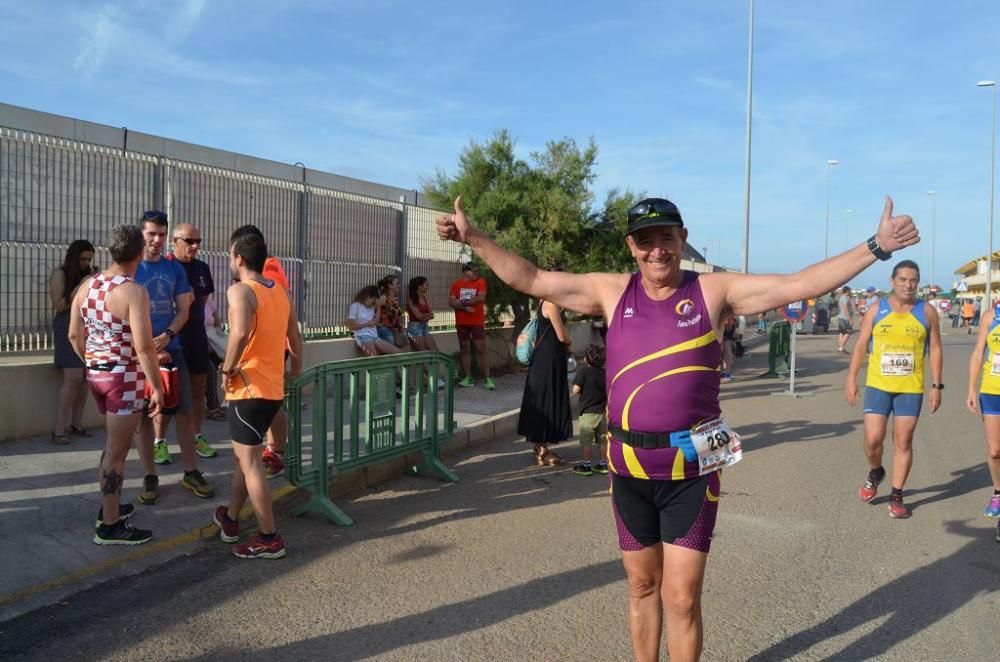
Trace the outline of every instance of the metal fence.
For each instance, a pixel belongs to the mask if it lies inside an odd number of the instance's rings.
[[[237,226],[252,223],[264,232],[271,254],[279,258],[288,275],[305,335],[310,338],[344,334],[346,311],[357,290],[392,272],[400,276],[404,295],[408,277],[428,276],[436,326],[453,324],[453,313],[447,305],[447,286],[460,275],[461,250],[457,244],[438,241],[434,227],[437,211],[416,205],[420,194],[325,173],[83,122],[0,104],[0,353],[50,349],[52,342],[48,282],[51,272],[62,263],[68,244],[81,237],[100,247],[112,226],[136,221],[145,209],[163,209],[172,221],[196,224],[204,240],[200,256],[213,270],[220,310],[225,310],[229,235]],[[105,250],[98,247],[95,263],[104,267],[110,262]]]

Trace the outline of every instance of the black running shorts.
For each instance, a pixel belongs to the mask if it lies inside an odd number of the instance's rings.
[[[719,471],[708,475],[680,481],[650,480],[612,474],[612,500],[619,536],[620,548],[624,551],[636,551],[661,542],[705,552],[709,551],[717,514],[720,491]]]
[[[267,431],[274,417],[282,405],[283,400],[252,399],[228,400],[228,419],[231,439],[237,443],[253,446],[263,444]]]

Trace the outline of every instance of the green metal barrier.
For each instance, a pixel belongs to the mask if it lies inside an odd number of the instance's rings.
[[[453,434],[456,424],[454,420],[454,385],[457,369],[451,356],[436,352],[409,352],[331,362],[311,367],[285,388],[289,433],[285,471],[290,483],[310,492],[310,500],[295,511],[296,515],[309,511],[320,512],[341,526],[351,525],[354,521],[330,500],[330,481],[337,473],[346,473],[402,455],[423,451],[424,459],[417,472],[434,472],[451,483],[459,479],[440,460],[439,445]],[[438,388],[439,372],[443,373],[444,387]]]
[[[790,324],[786,321],[779,321],[773,324],[769,332],[768,371],[761,376],[766,377],[781,377],[777,368],[777,363],[779,358],[783,359],[786,367],[790,363],[791,345],[790,346],[791,330]]]

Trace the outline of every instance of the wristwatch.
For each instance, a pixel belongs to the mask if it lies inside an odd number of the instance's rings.
[[[944,384],[942,383],[932,383],[931,386],[933,389],[942,390],[945,388]]]
[[[876,258],[882,261],[887,261],[892,257],[892,253],[889,253],[883,250],[877,242],[876,235],[872,235],[867,241],[867,247]]]

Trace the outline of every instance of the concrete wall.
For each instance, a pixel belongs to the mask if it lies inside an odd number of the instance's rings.
[[[54,367],[50,356],[26,356],[15,359],[9,356],[0,367],[0,441],[50,433],[52,429],[62,372]],[[304,365],[308,367],[319,363],[360,357],[352,338],[342,339],[311,341],[306,344]],[[499,372],[508,370],[501,364],[514,364],[509,338],[510,328],[489,332],[488,347],[491,363]],[[588,343],[596,341],[599,337],[589,324],[580,322],[570,325],[574,353],[581,356]],[[441,351],[456,355],[459,349],[455,331],[443,331],[432,334]],[[103,426],[103,419],[99,414],[92,398],[88,398],[83,423],[86,427],[95,428]]]

